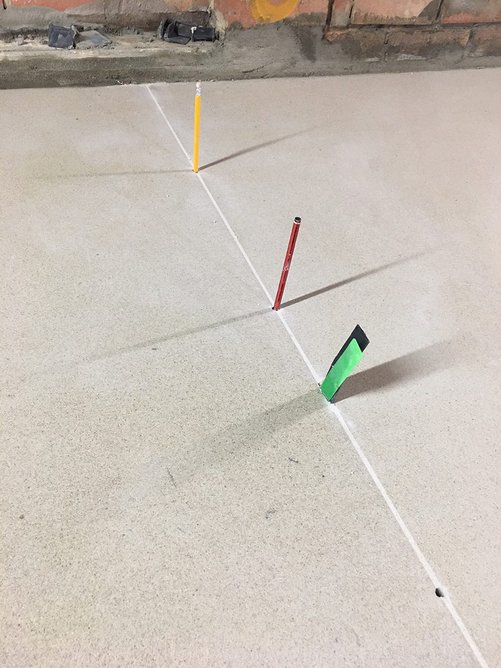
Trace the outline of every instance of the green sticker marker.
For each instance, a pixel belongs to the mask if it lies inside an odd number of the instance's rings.
[[[332,363],[330,368],[324,380],[320,386],[323,394],[328,401],[332,402],[336,393],[342,384],[361,360],[363,353],[369,342],[368,338],[359,325],[357,325],[349,337]]]

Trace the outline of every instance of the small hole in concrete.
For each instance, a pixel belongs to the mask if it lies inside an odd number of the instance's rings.
[[[441,588],[436,588],[435,591],[436,596],[439,597],[444,597],[444,594]]]

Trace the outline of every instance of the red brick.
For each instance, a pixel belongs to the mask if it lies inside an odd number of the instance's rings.
[[[473,30],[471,43],[472,47],[471,55],[474,57],[487,56],[501,56],[501,24],[499,25],[485,26],[476,28]]]
[[[65,12],[70,19],[74,22],[79,23],[83,22],[88,23],[104,24],[107,23],[107,18],[104,0],[97,0],[97,1],[80,5],[70,9],[66,9]]]
[[[104,11],[106,19],[106,24],[116,27],[122,27],[133,26],[137,28],[152,29],[159,24],[165,14],[165,2],[162,0],[153,0],[145,6],[138,5],[137,0],[105,0],[104,7]]]
[[[385,48],[385,30],[370,30],[355,28],[356,29],[332,30],[327,31],[324,35],[325,40],[340,47],[344,55],[346,55],[356,60],[365,60],[374,61],[383,59]]]
[[[331,26],[342,27],[346,27],[349,22],[353,4],[353,0],[334,0],[332,17],[331,22]]]
[[[227,27],[237,27],[248,28],[263,23],[272,22],[271,20],[260,18],[254,7],[252,0],[216,0],[212,3],[207,0],[199,0],[195,3],[191,0],[175,0],[175,3],[186,2],[201,8],[211,5],[221,19],[221,25],[226,24]],[[286,18],[298,18],[298,23],[302,25],[321,25],[325,21],[326,5],[326,0],[299,0],[296,6]],[[165,6],[170,7],[172,0],[161,0]],[[269,4],[275,4],[279,9],[281,2],[278,0]]]
[[[355,0],[352,15],[351,24],[429,24],[436,19],[440,3],[440,0]]]
[[[501,0],[444,0],[442,11],[442,23],[469,23],[492,22],[501,22]]]
[[[250,10],[249,3],[245,2],[237,2],[234,0],[215,0],[213,5],[218,21],[221,20],[221,24],[225,24],[229,27],[236,26],[246,28],[256,25],[256,21],[252,15]]]
[[[406,29],[390,31],[387,42],[387,57],[392,58],[428,59],[451,52],[464,50],[468,42],[470,34],[470,28],[451,28],[434,30]]]

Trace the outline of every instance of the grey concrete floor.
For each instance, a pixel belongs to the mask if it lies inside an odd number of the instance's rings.
[[[1,307],[2,528],[1,663],[7,666],[128,665],[469,666],[501,662],[499,551],[500,311],[500,227],[501,71],[482,71],[206,84],[203,93],[202,179],[219,206],[217,210],[177,144],[166,119],[190,151],[193,85],[2,92]],[[315,385],[357,321],[372,340],[359,371],[343,387],[334,412]],[[269,292],[274,293],[293,215],[304,217],[281,317],[275,313],[224,223],[229,222]],[[313,377],[290,337],[286,323],[313,368]],[[435,596],[435,577],[447,595]]]

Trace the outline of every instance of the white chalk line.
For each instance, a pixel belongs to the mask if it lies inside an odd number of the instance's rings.
[[[220,217],[244,258],[270,303],[273,304],[272,297],[257,272],[245,250],[233,230],[221,209],[199,173],[195,173],[199,181]],[[174,129],[151,90],[150,86],[146,85],[147,89],[154,102],[169,128],[179,146],[191,165],[191,158]]]
[[[152,92],[149,84],[147,84],[146,87],[153,101],[164,120],[182,151],[190,164],[191,166],[191,158],[185,148],[167,117],[162,108],[158,102],[153,92]]]
[[[483,668],[489,668],[487,663],[450,598],[448,593],[441,584],[439,579],[429,562],[424,555],[371,464],[355,437],[338,407],[333,404],[329,404],[330,409],[336,417],[338,421],[383,499],[396,521],[409,544],[432,583],[435,589],[440,588],[444,594],[442,600],[452,617],[479,664]],[[262,289],[272,307],[273,299],[237,236],[208,187],[200,173],[195,174],[207,195]],[[317,384],[320,378],[308,357],[280,311],[277,314],[290,338]],[[191,166],[191,158],[150,88],[148,83],[147,88],[155,104],[185,156]]]

